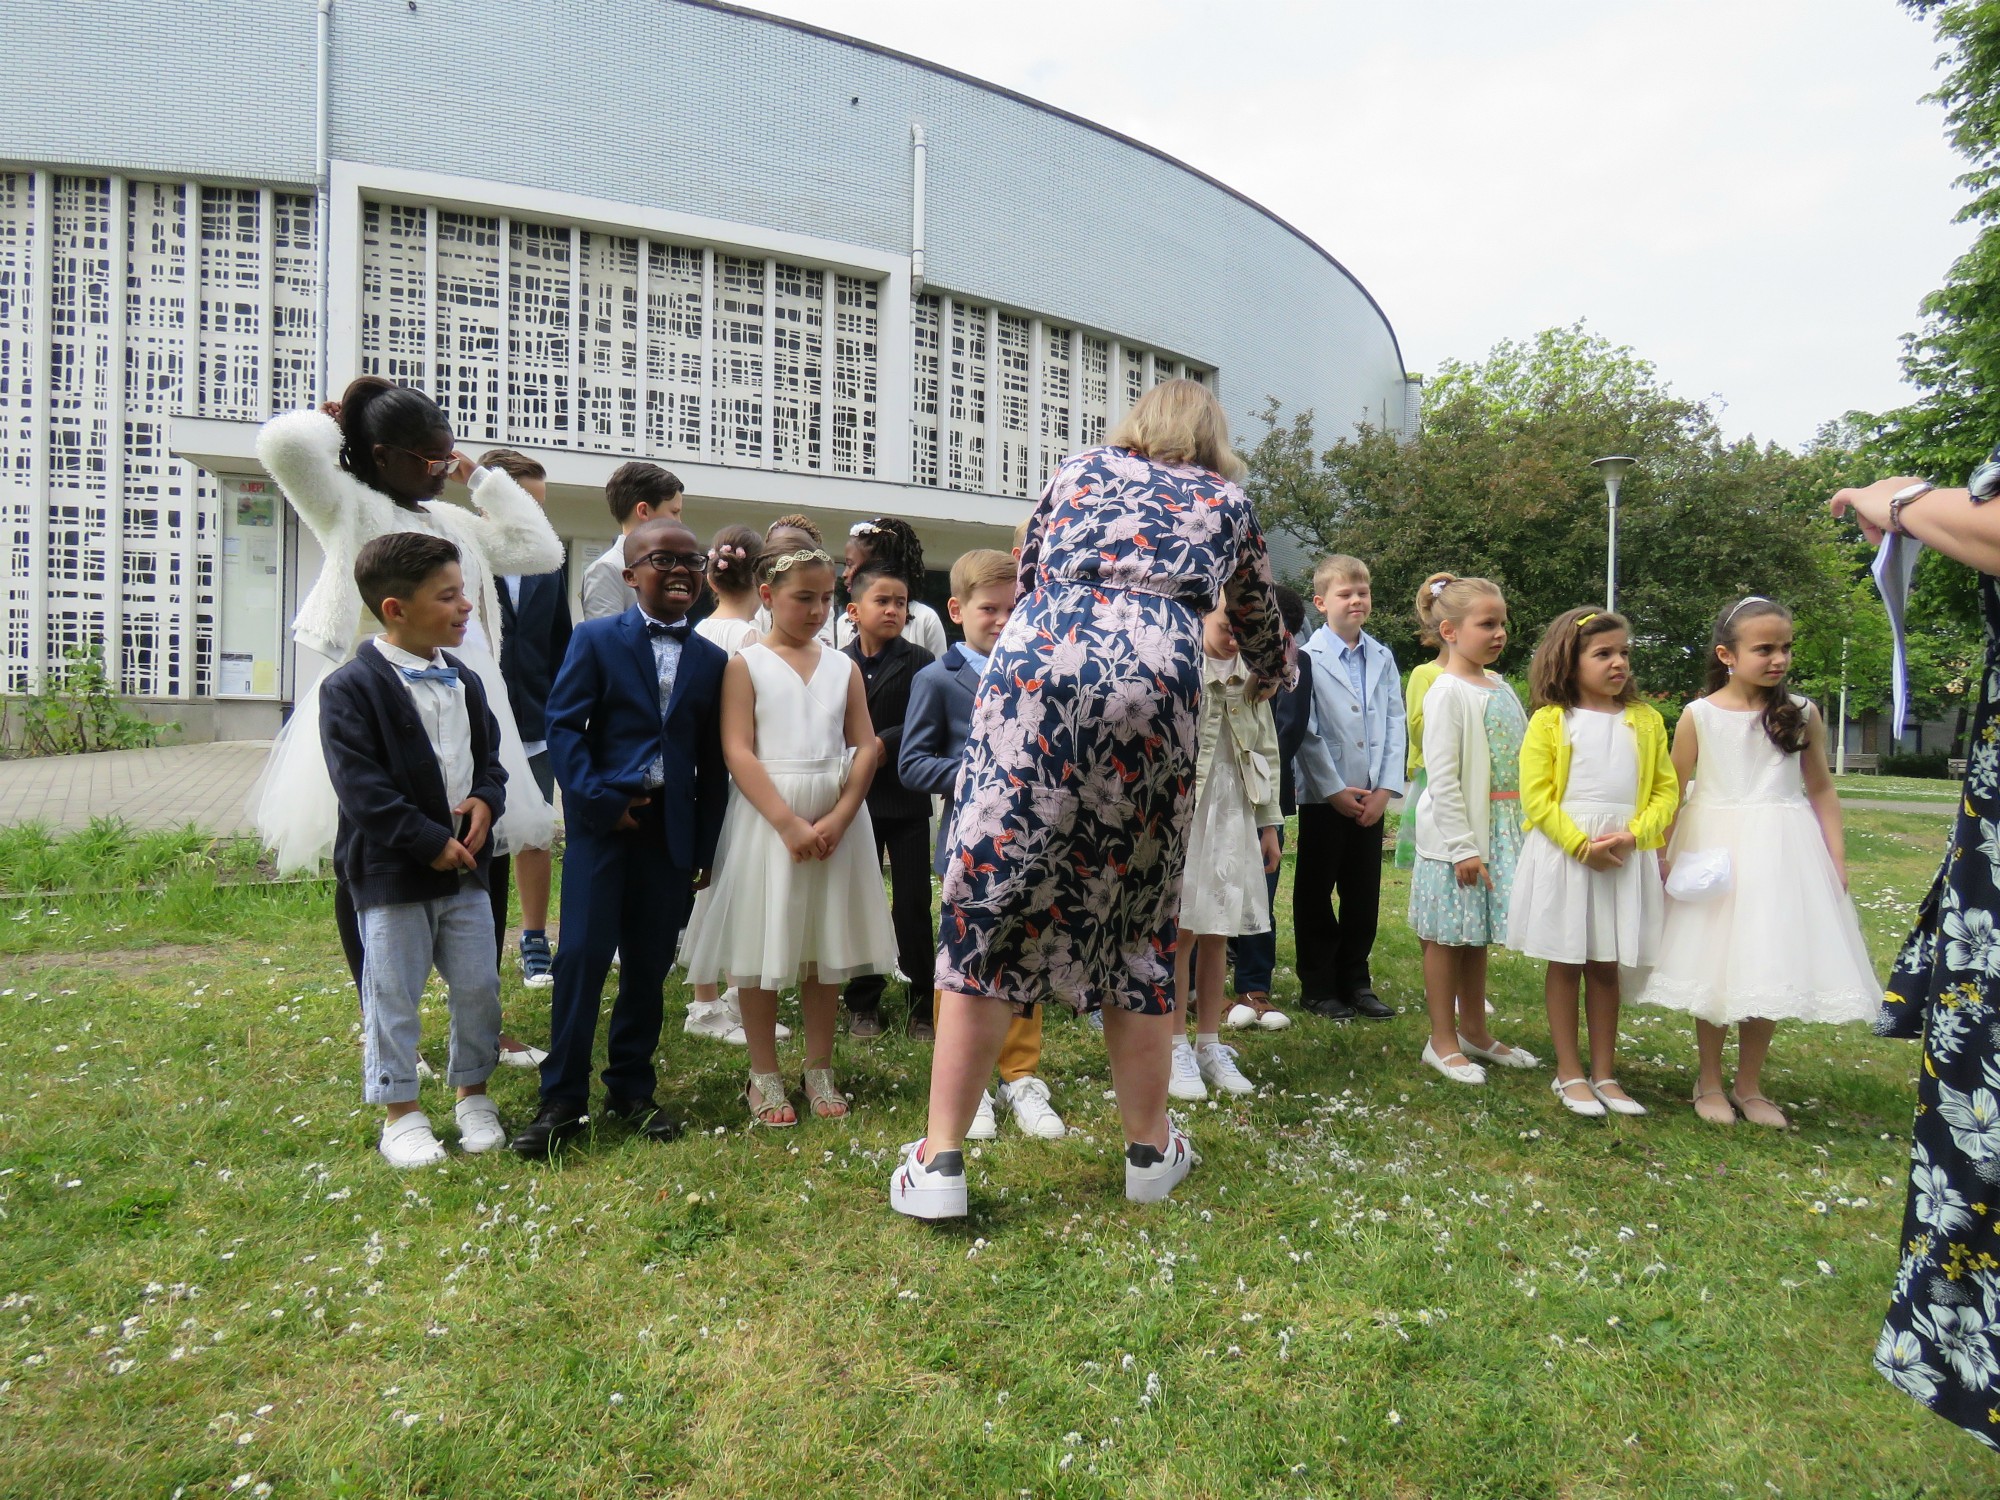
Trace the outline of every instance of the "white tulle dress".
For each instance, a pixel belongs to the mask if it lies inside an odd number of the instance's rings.
[[[1699,740],[1695,776],[1668,852],[1670,861],[1682,853],[1728,850],[1733,888],[1699,903],[1668,898],[1657,963],[1639,1001],[1686,1012],[1719,1026],[1750,1019],[1873,1022],[1883,1000],[1852,901],[1841,885],[1804,788],[1801,754],[1784,754],[1769,740],[1759,712],[1726,710],[1704,699],[1688,704]]]
[[[711,884],[693,919],[684,948],[689,982],[781,991],[805,976],[836,984],[858,975],[893,973],[896,945],[869,815],[864,804],[830,859],[794,863],[779,833],[732,783]],[[791,809],[815,822],[837,803],[853,757],[846,744],[845,719],[850,679],[857,670],[851,659],[823,646],[809,683],[770,648],[758,642],[741,651],[756,692],[756,755]]]
[[[506,474],[480,469],[473,494],[477,511],[437,500],[408,510],[339,468],[340,428],[322,412],[306,409],[274,417],[259,434],[258,456],[321,546],[324,562],[292,625],[295,643],[323,659],[326,668],[300,693],[248,798],[248,813],[282,872],[315,871],[332,852],[339,814],[320,740],[319,684],[376,629],[371,616],[366,622],[352,570],[356,554],[367,541],[396,531],[416,531],[445,537],[458,545],[466,587],[476,606],[464,643],[451,652],[477,673],[501,731],[500,759],[507,774],[507,806],[493,833],[496,854],[553,845],[554,809],[540,794],[528,764],[498,661],[497,575],[549,572],[563,565],[562,546],[536,502]]]

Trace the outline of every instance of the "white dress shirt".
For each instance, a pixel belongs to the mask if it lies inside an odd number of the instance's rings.
[[[649,623],[649,634],[658,680],[659,701],[663,721],[671,699],[683,650],[683,643],[670,636],[650,630],[650,624],[666,624],[670,622],[657,621],[640,606],[641,616]],[[654,757],[646,773],[645,786],[650,790],[664,785],[664,762],[662,754]]]
[[[384,635],[374,637],[375,648],[394,668],[409,693],[437,759],[444,782],[447,806],[455,808],[470,794],[474,775],[470,721],[463,681],[448,683],[435,680],[410,680],[401,670],[448,666],[439,652],[428,658],[417,656],[390,643]]]

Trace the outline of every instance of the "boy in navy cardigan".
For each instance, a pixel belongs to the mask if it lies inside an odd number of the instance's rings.
[[[935,855],[936,872],[944,874],[952,801],[966,745],[975,693],[989,656],[1012,611],[1017,588],[1015,561],[1002,552],[984,549],[962,555],[951,568],[950,616],[964,630],[964,639],[918,673],[912,686],[898,757],[897,772],[904,787],[946,798],[946,814],[939,829]],[[997,1067],[1001,1078],[998,1101],[1013,1112],[1023,1131],[1045,1138],[1061,1138],[1067,1131],[1050,1103],[1048,1086],[1037,1076],[1042,1046],[1042,1016],[1038,1007],[1012,1019]],[[996,1136],[994,1095],[984,1092],[967,1137],[976,1141]]]
[[[473,609],[453,542],[418,532],[395,532],[363,545],[353,567],[361,598],[385,629],[324,681],[320,695],[320,735],[339,809],[334,858],[337,878],[352,896],[363,941],[364,1095],[386,1109],[380,1152],[395,1167],[428,1167],[446,1154],[418,1105],[419,1009],[433,966],[448,987],[449,1053],[446,1081],[457,1090],[456,1114],[463,1150],[482,1153],[505,1143],[505,1133],[485,1085],[497,1063],[501,1020],[496,947],[487,885],[492,824],[504,811],[506,775],[499,762],[499,728],[477,676],[440,648],[461,644]]]
[[[602,991],[615,951],[621,964],[603,1076],[609,1114],[654,1140],[671,1140],[682,1127],[656,1103],[654,1057],[663,1023],[663,988],[696,891],[705,885],[720,834],[728,786],[718,726],[725,652],[693,630],[687,615],[700,596],[707,557],[688,529],[662,518],[636,526],[625,538],[625,579],[638,601],[623,613],[578,624],[548,700],[545,727],[556,779],[562,788],[568,833],[562,880],[563,937],[555,957],[549,1056],[541,1066],[541,1112],[511,1143],[519,1154],[537,1159],[586,1126],[591,1061]]]

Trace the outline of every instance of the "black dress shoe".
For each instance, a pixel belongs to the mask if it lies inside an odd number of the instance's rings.
[[[558,1143],[582,1133],[587,1127],[589,1117],[572,1106],[564,1104],[546,1104],[531,1123],[510,1141],[510,1149],[524,1157],[532,1159],[545,1159]]]
[[[650,1096],[628,1099],[606,1099],[606,1113],[612,1118],[632,1126],[637,1134],[651,1140],[664,1142],[676,1139],[682,1134],[684,1127],[681,1121],[669,1117]]]
[[[1304,1008],[1325,1019],[1340,1021],[1354,1018],[1356,1011],[1342,999],[1328,995],[1302,997],[1301,1003]]]
[[[1366,1018],[1375,1019],[1391,1019],[1397,1014],[1395,1010],[1377,997],[1372,989],[1364,987],[1345,996],[1346,1003],[1352,1012]]]

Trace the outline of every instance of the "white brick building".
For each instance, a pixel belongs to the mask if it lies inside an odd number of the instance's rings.
[[[1064,453],[1096,440],[1148,383],[1182,372],[1215,385],[1239,425],[1267,394],[1318,413],[1327,433],[1362,419],[1400,429],[1412,415],[1393,329],[1363,288],[1326,252],[1233,190],[1131,140],[1008,91],[848,37],[702,0],[106,0],[15,0],[0,10],[0,513],[8,554],[0,618],[0,688],[28,689],[73,645],[104,641],[115,680],[204,735],[268,734],[295,687],[286,624],[319,559],[252,458],[257,423],[373,371],[435,394],[470,451],[502,442],[535,453],[551,470],[551,519],[585,560],[614,533],[599,490],[617,463],[648,456],[681,475],[696,531],[803,508],[832,526],[888,511],[917,521],[935,562],[1002,539]]]

